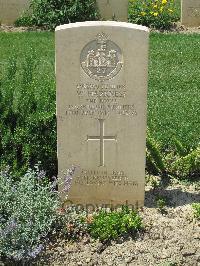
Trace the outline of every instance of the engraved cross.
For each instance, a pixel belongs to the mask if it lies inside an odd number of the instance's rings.
[[[103,119],[98,119],[100,128],[100,135],[98,136],[87,136],[87,141],[93,140],[97,140],[100,141],[100,166],[104,166],[104,141],[107,140],[113,141],[117,141],[117,137],[115,136],[105,136],[104,133],[104,124],[105,120]]]

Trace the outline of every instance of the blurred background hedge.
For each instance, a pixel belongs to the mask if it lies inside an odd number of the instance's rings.
[[[26,13],[16,21],[16,26],[37,26],[42,27],[46,29],[54,30],[56,26],[69,23],[94,20],[101,19],[97,9],[96,0],[31,0],[30,7],[30,13],[29,11]],[[130,22],[158,29],[168,29],[172,26],[175,21],[179,20],[180,16],[180,0],[129,0],[129,20]]]

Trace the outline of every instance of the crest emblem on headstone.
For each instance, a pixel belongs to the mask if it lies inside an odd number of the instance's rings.
[[[87,75],[93,79],[100,81],[108,80],[111,79],[119,73],[123,66],[123,58],[121,50],[119,46],[115,43],[110,40],[109,40],[107,35],[103,33],[101,33],[96,36],[96,40],[94,40],[88,43],[83,49],[81,53],[80,59],[82,68]]]

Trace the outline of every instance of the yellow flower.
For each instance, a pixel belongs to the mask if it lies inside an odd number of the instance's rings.
[[[169,12],[173,13],[173,10],[172,9],[168,9]]]
[[[145,14],[147,13],[142,11],[141,14],[143,16],[147,15]]]
[[[156,8],[158,7],[158,6],[157,4],[152,7]]]
[[[160,12],[164,11],[163,10],[163,5],[160,9]]]
[[[166,4],[167,2],[167,0],[162,0],[162,4]]]
[[[153,15],[153,16],[157,17],[155,16],[158,16],[158,12],[154,12]]]

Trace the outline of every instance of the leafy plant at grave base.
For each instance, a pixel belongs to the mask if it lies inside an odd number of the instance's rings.
[[[0,255],[1,255],[14,261],[19,261],[23,263],[28,260],[34,258],[42,251],[45,237],[50,233],[57,219],[58,215],[57,210],[59,206],[59,202],[57,194],[54,191],[53,185],[49,183],[45,177],[45,172],[39,170],[37,165],[34,170],[28,170],[24,176],[21,176],[20,181],[16,182],[14,177],[9,171],[9,169],[0,172]]]
[[[146,142],[147,149],[146,158],[146,163],[147,171],[150,173],[157,174],[166,175],[166,169],[164,161],[162,158],[163,158],[163,156],[160,151],[159,145],[150,135],[148,131],[148,134]]]
[[[129,20],[134,23],[139,24],[146,26],[151,27],[158,29],[168,29],[172,26],[172,22],[178,21],[178,17],[176,12],[175,11],[175,5],[174,0],[130,0],[129,3]]]
[[[157,196],[156,199],[156,205],[157,207],[160,211],[162,214],[165,210],[165,208],[167,204],[167,199],[165,197],[161,196]]]
[[[17,27],[26,26],[24,27],[29,27],[34,26],[33,24],[32,17],[29,12],[30,12],[29,10],[28,12],[24,12],[14,23],[15,26]]]
[[[93,20],[97,20],[97,14],[95,0],[64,0],[31,0],[30,11],[17,20],[15,24],[17,26],[31,26],[31,25],[44,27],[48,29],[53,29],[59,25],[68,23]]]
[[[175,262],[167,262],[163,264],[159,264],[158,266],[175,266],[179,265]]]
[[[144,177],[146,178],[146,184],[147,184],[151,186],[152,186],[153,190],[157,190],[155,189],[159,188],[160,184],[160,180],[158,180],[157,176],[148,174]]]
[[[194,211],[194,216],[198,219],[200,219],[200,203],[194,203],[193,202],[192,207]]]
[[[102,210],[98,213],[93,216],[93,220],[92,221],[89,225],[89,232],[92,237],[101,241],[106,241],[110,240],[115,239],[125,234],[133,234],[139,230],[141,230],[143,227],[141,218],[136,211],[128,209],[125,205],[121,210],[117,210],[109,212]]]
[[[147,172],[156,175],[160,175],[166,177],[170,175],[173,175],[181,179],[194,179],[199,177],[200,171],[200,147],[195,148],[197,149],[192,149],[188,152],[181,142],[175,137],[173,137],[174,149],[170,151],[166,151],[161,153],[159,145],[151,136],[149,132],[148,133],[146,144],[147,145],[146,160],[146,166]]]
[[[179,158],[172,163],[171,167],[171,171],[176,174],[179,178],[198,178],[200,173],[200,147],[198,147],[195,149],[190,151],[190,153],[185,156]]]
[[[56,175],[57,169],[56,144],[56,127],[55,104],[55,84],[54,77],[50,77],[47,73],[42,73],[43,83],[39,77],[38,69],[41,67],[41,63],[35,57],[34,52],[30,52],[30,54],[20,61],[21,65],[20,66],[15,58],[11,58],[0,83],[0,128],[1,132],[0,137],[0,155],[1,167],[4,165],[10,165],[12,169],[15,173],[20,175],[26,171],[28,167],[32,167],[39,162],[40,162],[42,169],[46,170],[48,176]]]
[[[178,155],[182,157],[187,155],[188,153],[188,152],[181,142],[174,136],[173,138],[173,142],[175,146],[176,151],[178,154]]]

